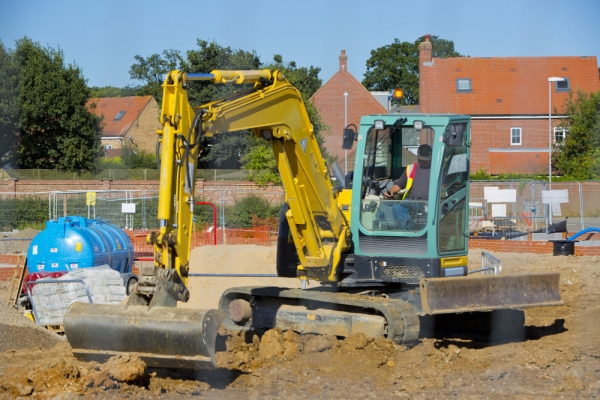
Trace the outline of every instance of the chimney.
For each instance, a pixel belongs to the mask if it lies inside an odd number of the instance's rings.
[[[340,72],[347,72],[347,57],[345,53],[345,50],[341,50],[341,55],[339,56],[340,66]]]
[[[419,60],[420,66],[422,66],[424,62],[431,62],[432,60],[432,45],[430,41],[430,34],[425,34],[424,39],[425,41],[420,43],[419,46]]]
[[[425,113],[429,112],[427,98],[427,80],[429,79],[431,68],[427,68],[433,66],[432,61],[432,45],[430,41],[430,34],[426,34],[424,37],[424,42],[419,43],[419,110],[421,113]]]

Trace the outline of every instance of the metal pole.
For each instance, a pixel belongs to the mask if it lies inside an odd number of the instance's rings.
[[[551,86],[552,82],[549,78],[548,85],[548,91],[549,113],[549,129],[548,133],[549,143],[549,155],[548,166],[549,182],[551,185],[552,179],[551,161],[552,153],[552,137],[551,139],[552,133],[551,111]]]
[[[346,128],[348,124],[347,119],[347,107],[348,93],[344,91],[344,128]],[[345,174],[349,173],[348,172],[348,151],[349,150],[345,149]]]
[[[560,77],[548,77],[548,95],[549,113],[548,111],[549,119],[548,137],[549,139],[549,158],[548,162],[549,174],[549,182],[550,186],[548,190],[551,190],[552,176],[551,162],[552,152],[552,133],[551,110],[551,88],[552,82],[558,82],[566,80]]]

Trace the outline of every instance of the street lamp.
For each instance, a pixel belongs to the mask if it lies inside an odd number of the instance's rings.
[[[347,108],[348,104],[347,103],[348,97],[348,93],[344,91],[344,105],[345,103],[344,110],[344,127],[348,127],[347,116]],[[345,171],[344,171],[347,175],[348,171],[348,151],[349,150],[345,149]]]
[[[548,165],[549,185],[552,181],[552,169],[551,165],[552,149],[552,132],[551,111],[552,113],[551,106],[551,90],[552,82],[564,81],[566,79],[559,77],[548,77],[548,90],[549,112],[549,154]]]

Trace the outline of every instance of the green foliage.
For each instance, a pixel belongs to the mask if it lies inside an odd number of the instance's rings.
[[[132,96],[136,96],[139,89],[128,86],[121,88],[111,87],[113,86],[97,87],[95,86],[90,88],[90,97],[93,98],[123,97]]]
[[[182,69],[184,61],[179,52],[175,50],[171,49],[162,51],[162,56],[158,54],[153,54],[146,58],[138,55],[134,56],[136,63],[132,64],[129,72],[131,79],[142,81],[144,84],[136,89],[136,95],[144,96],[145,95],[152,95],[160,105],[162,98],[162,90],[161,86],[165,75],[172,70],[178,69]]]
[[[483,168],[470,175],[470,181],[496,181],[500,182],[513,181],[548,181],[548,175],[534,174],[525,174],[515,173],[492,175],[488,174]],[[552,178],[554,182],[569,182],[573,180],[572,178],[568,177],[556,177],[556,176]]]
[[[553,162],[560,174],[577,181],[594,180],[600,179],[600,92],[588,94],[580,90],[575,97],[571,96],[566,100],[564,114],[568,116],[560,126],[568,131],[564,143],[554,146],[553,157]]]
[[[249,228],[253,227],[252,218],[253,215],[261,219],[264,219],[268,217],[276,217],[278,218],[281,205],[272,205],[265,199],[259,196],[251,195],[236,201],[234,205],[225,207],[226,225],[229,228]]]
[[[401,105],[413,105],[419,103],[419,45],[425,38],[421,37],[414,42],[401,41],[396,38],[392,44],[381,47],[371,51],[371,57],[366,61],[367,70],[362,84],[370,91],[386,91],[390,92],[395,88],[401,87],[406,95],[401,101]],[[442,39],[437,36],[431,36],[432,52],[432,57],[461,57],[459,53],[454,50],[454,43],[449,40]]]
[[[156,155],[138,148],[137,143],[129,143],[128,141],[124,141],[121,150],[120,159],[124,167],[128,169],[157,169]]]
[[[15,153],[17,141],[17,128],[19,115],[18,100],[18,69],[13,57],[13,53],[10,49],[6,49],[0,40],[0,168],[12,160]]]
[[[127,168],[124,164],[120,157],[107,158],[103,157],[97,160],[97,165],[95,170],[100,171],[108,169],[125,169]]]
[[[251,140],[252,144],[249,152],[241,159],[244,164],[243,169],[250,170],[249,179],[259,185],[263,186],[269,183],[281,184],[281,179],[277,165],[270,145],[266,140],[254,137]]]
[[[28,197],[8,198],[0,199],[0,220],[3,224],[0,227],[3,231],[9,231],[15,229],[23,229],[28,228],[42,229],[48,218],[48,198]]]
[[[187,51],[185,59],[176,51],[163,51],[162,56],[154,54],[146,58],[139,56],[135,56],[136,62],[130,68],[130,77],[146,82],[144,86],[140,87],[137,94],[152,94],[160,104],[160,98],[157,91],[162,83],[162,76],[172,69],[179,69],[185,72],[209,72],[215,70],[251,70],[264,68],[274,70],[279,70],[298,88],[305,103],[318,143],[322,144],[324,140],[322,133],[326,128],[315,107],[307,100],[322,86],[322,81],[318,76],[320,68],[312,67],[298,67],[294,61],[285,64],[280,55],[275,55],[272,63],[263,66],[255,51],[247,51],[220,46],[216,42],[197,39],[198,49]],[[233,169],[242,168],[252,171],[251,179],[260,184],[275,183],[281,182],[270,146],[264,140],[255,138],[251,131],[240,131],[205,139],[203,143],[203,151],[199,159],[199,168],[224,168]],[[192,82],[186,90],[191,104],[199,105],[220,99],[235,92],[249,88],[249,85],[215,85],[210,82]],[[321,149],[326,160],[333,160],[323,147]]]
[[[83,170],[90,170],[94,168],[96,158],[101,155],[100,137],[101,133],[100,123],[101,119],[88,109],[86,104],[90,93],[78,67],[74,65],[65,66],[62,51],[42,47],[28,38],[24,38],[16,41],[15,61],[19,69],[18,101],[20,113],[18,127],[19,135],[17,164],[19,168],[57,169],[66,171]]]
[[[313,67],[306,68],[304,67],[298,68],[293,60],[285,65],[280,55],[275,55],[273,63],[264,66],[264,68],[282,71],[284,75],[300,92],[302,98],[305,104],[308,116],[313,126],[313,131],[319,144],[323,156],[327,162],[333,161],[333,157],[329,154],[323,146],[324,138],[322,133],[327,129],[315,106],[309,99],[322,85],[322,80],[317,76],[321,69]],[[254,138],[250,142],[250,148],[247,154],[242,158],[243,168],[251,171],[248,179],[260,185],[265,185],[269,183],[281,184],[281,179],[273,153],[269,144],[261,139]]]
[[[254,70],[261,68],[261,63],[259,58],[255,51],[246,51],[229,47],[223,47],[213,41],[209,42],[201,39],[197,39],[198,49],[187,51],[187,56],[183,66],[184,72],[210,72],[214,70]],[[209,82],[196,82],[188,87],[188,96],[192,104],[203,104],[223,97],[236,91],[242,90],[244,86],[234,85],[215,85]]]

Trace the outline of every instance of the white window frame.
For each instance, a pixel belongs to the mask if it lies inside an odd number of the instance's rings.
[[[511,127],[510,132],[510,142],[512,146],[518,146],[522,145],[522,128],[520,127]],[[514,132],[518,131],[518,143],[513,140],[513,130]]]
[[[106,146],[105,144],[105,149],[108,149],[106,150],[111,149],[112,149],[112,145],[111,144],[107,144]]]
[[[470,78],[456,78],[456,89],[457,93],[471,93],[472,91],[472,82]]]
[[[554,143],[555,144],[561,145],[565,142],[567,134],[568,134],[568,130],[564,128],[558,127],[554,127],[553,137]],[[557,141],[557,133],[559,133],[560,132],[563,140]]]

